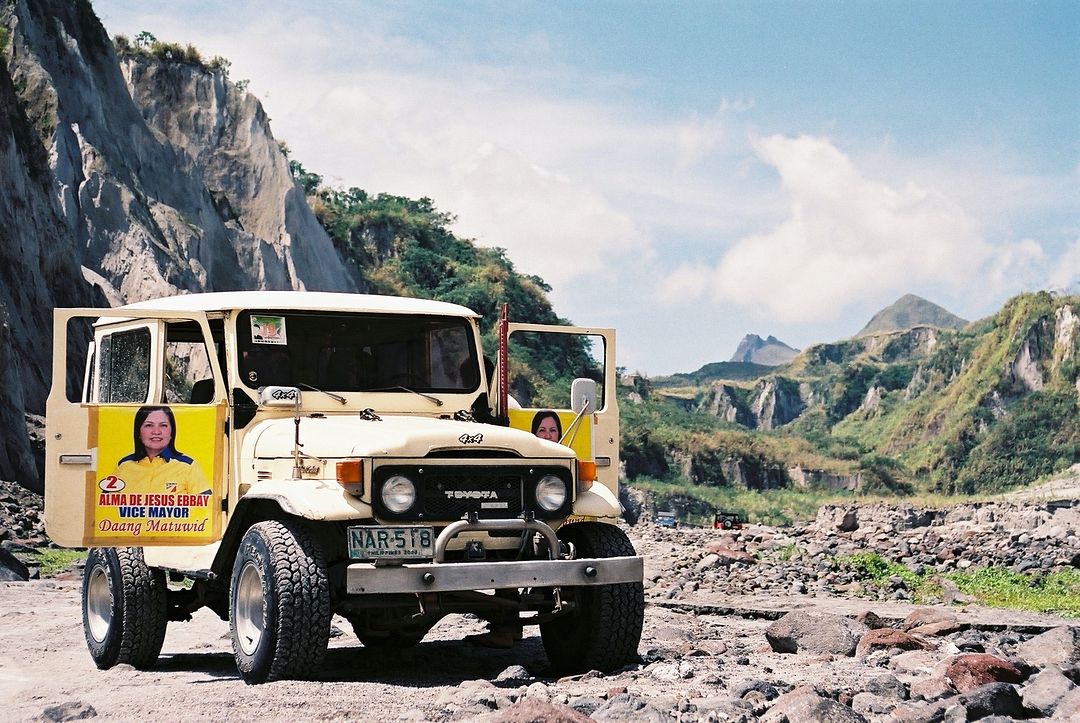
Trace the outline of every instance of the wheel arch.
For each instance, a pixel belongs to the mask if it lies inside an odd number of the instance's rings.
[[[353,521],[347,520],[316,518],[304,513],[304,508],[298,506],[287,496],[275,494],[249,495],[237,502],[210,569],[216,578],[227,580],[231,577],[233,563],[242,539],[249,528],[260,522],[272,520],[296,520],[311,523],[314,528],[320,523],[332,524]],[[325,530],[316,530],[316,536],[322,539],[328,550],[332,549]],[[364,518],[358,516],[355,520],[358,521]]]
[[[278,497],[253,497],[242,498],[237,504],[232,514],[211,568],[216,578],[228,581],[231,577],[233,562],[244,535],[251,526],[260,522],[270,520],[282,520],[300,517],[286,499]]]

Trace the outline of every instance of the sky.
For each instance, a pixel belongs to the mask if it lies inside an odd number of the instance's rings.
[[[267,110],[275,137],[286,142],[292,157],[333,185],[434,200],[438,208],[455,216],[454,232],[480,245],[503,247],[519,271],[546,279],[557,313],[576,324],[618,329],[618,365],[653,376],[687,371],[730,358],[744,334],[773,335],[796,348],[850,337],[884,306],[911,292],[970,320],[988,316],[1015,293],[1042,288],[1080,294],[1080,2],[1054,1],[645,2],[637,0],[294,2],[235,0],[94,0],[93,6],[109,33],[134,36],[143,31],[230,59],[232,80],[246,79]]]

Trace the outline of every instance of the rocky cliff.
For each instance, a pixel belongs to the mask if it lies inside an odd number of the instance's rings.
[[[280,289],[357,290],[358,283],[307,206],[257,99],[228,82],[222,70],[210,70],[198,63],[136,56],[120,58],[87,0],[15,0],[0,9],[4,62],[0,67],[0,313],[0,427],[6,441],[0,447],[0,476],[37,487],[40,478],[25,428],[26,415],[43,414],[51,359],[51,309],[56,306],[110,305],[185,292],[261,288]]]

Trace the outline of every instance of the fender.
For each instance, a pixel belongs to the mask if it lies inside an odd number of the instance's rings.
[[[587,517],[610,518],[620,517],[622,510],[621,505],[613,492],[603,484],[595,482],[590,489],[578,495],[573,507],[573,515]]]

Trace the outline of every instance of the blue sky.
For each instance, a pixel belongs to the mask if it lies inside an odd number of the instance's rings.
[[[617,327],[620,365],[653,375],[687,370],[730,357],[744,333],[773,334],[795,347],[852,336],[879,308],[912,291],[972,320],[989,314],[1018,291],[1044,288],[1080,290],[1080,2],[325,2],[304,6],[294,3],[97,0],[93,6],[111,34],[149,32],[232,59],[232,78],[248,79],[295,158],[334,184],[432,199],[457,218],[456,231],[482,244],[505,247],[519,270],[546,278],[558,313],[578,324]]]

